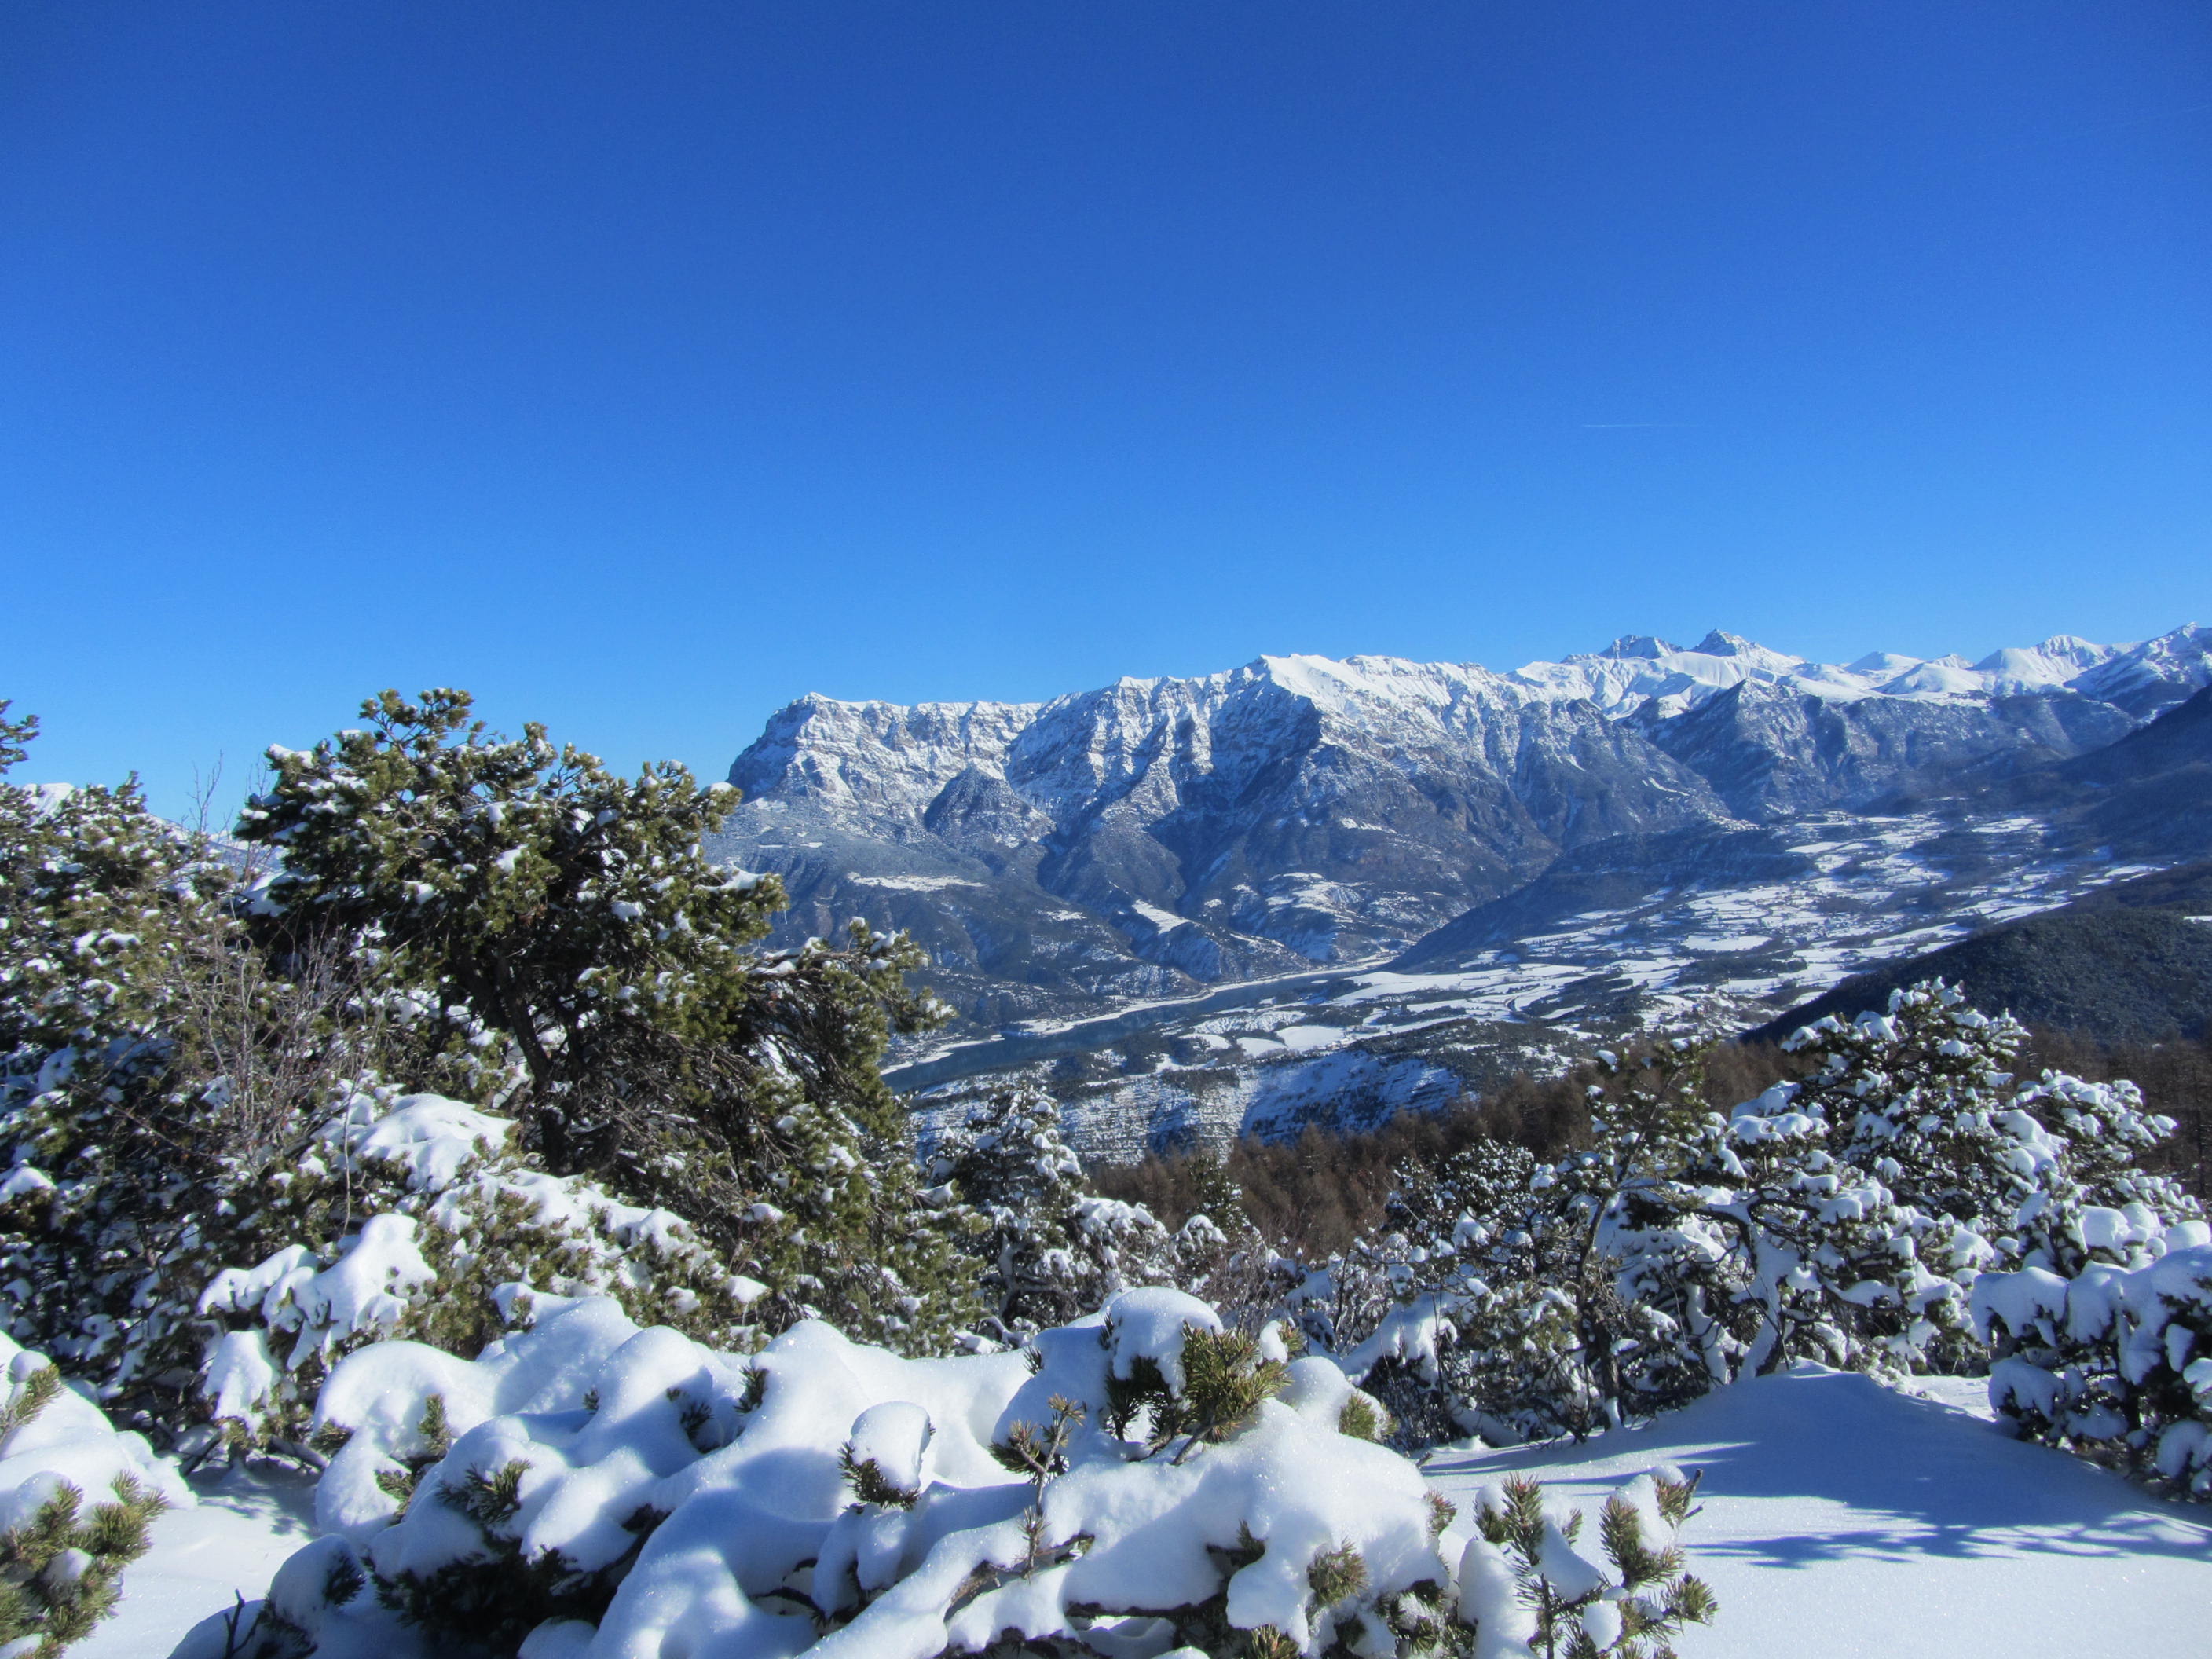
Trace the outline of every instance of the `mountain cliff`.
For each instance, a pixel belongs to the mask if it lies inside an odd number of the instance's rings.
[[[1717,632],[1688,650],[1650,637],[1509,672],[1384,658],[1266,657],[1236,671],[1194,678],[1128,679],[1041,704],[848,702],[810,695],[780,710],[729,773],[746,797],[716,848],[730,861],[781,873],[794,899],[783,928],[793,937],[832,931],[852,915],[912,932],[933,955],[934,979],[971,1022],[993,1024],[1396,952],[1465,916],[1465,945],[1502,938],[1498,903],[1558,870],[1525,908],[1553,913],[1567,895],[1672,879],[1684,860],[1710,876],[1735,857],[1767,878],[1778,855],[1753,829],[1810,813],[1885,810],[1970,785],[1990,790],[2107,749],[2212,679],[2212,630],[2191,626],[2142,645],[2111,647],[2064,636],[1972,662],[1878,655],[1821,665]]]

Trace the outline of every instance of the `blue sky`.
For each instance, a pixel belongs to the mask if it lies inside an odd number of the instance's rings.
[[[1717,624],[1810,655],[1985,650],[2059,631],[2135,638],[2212,613],[2212,11],[2200,3],[1910,3],[992,4],[143,3],[20,0],[0,13],[0,558],[13,613],[0,690],[47,724],[27,776],[107,778],[137,767],[171,811],[221,758],[230,800],[266,743],[307,744],[380,686],[467,685],[495,724],[538,719],[624,766],[667,755],[715,774],[792,696],[1034,699],[1132,674],[1206,672],[1269,652],[1380,653],[1510,665],[1649,631],[1690,641]]]

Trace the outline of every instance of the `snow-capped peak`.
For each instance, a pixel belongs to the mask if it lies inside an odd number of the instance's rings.
[[[908,815],[965,770],[1012,782],[1025,799],[1083,797],[1149,770],[1152,754],[1178,730],[1210,746],[1219,714],[1232,705],[1252,709],[1220,729],[1264,748],[1281,719],[1269,696],[1285,695],[1337,726],[1413,744],[1468,736],[1514,708],[1585,702],[1616,720],[1642,712],[1669,719],[1747,682],[1836,703],[1880,698],[1953,702],[2006,696],[2079,694],[2144,717],[2212,680],[2212,630],[2192,624],[2137,646],[2104,646],[2066,635],[1992,653],[1976,664],[1956,653],[1930,659],[1875,652],[1845,665],[1819,664],[1716,629],[1689,650],[1653,636],[1623,636],[1601,651],[1497,672],[1474,664],[1428,663],[1374,654],[1338,659],[1307,653],[1263,656],[1241,668],[1196,678],[1126,678],[1103,690],[1070,694],[1047,703],[844,702],[811,693],[779,711],[730,775],[750,796],[803,794],[860,815]]]
[[[1777,673],[1803,665],[1806,659],[1774,652],[1740,635],[1713,629],[1692,650],[1699,654],[1740,659]]]

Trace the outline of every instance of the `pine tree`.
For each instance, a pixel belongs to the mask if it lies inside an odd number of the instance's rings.
[[[1683,1552],[1672,1538],[1692,1515],[1697,1480],[1675,1478],[1669,1473],[1640,1478],[1608,1498],[1601,1511],[1599,1541],[1605,1562],[1592,1561],[1578,1547],[1585,1516],[1577,1510],[1559,1518],[1547,1513],[1539,1483],[1522,1476],[1482,1492],[1475,1518],[1480,1535],[1469,1547],[1461,1571],[1461,1618],[1476,1628],[1481,1653],[1524,1652],[1551,1659],[1675,1659],[1672,1640],[1686,1625],[1711,1623],[1719,1607],[1708,1586],[1685,1571]],[[1656,1547],[1645,1537],[1645,1508],[1629,1494],[1646,1488],[1649,1506],[1665,1541]]]
[[[424,1053],[401,1007],[327,951],[305,950],[282,972],[253,945],[241,915],[252,901],[251,878],[204,836],[184,831],[149,812],[134,779],[118,787],[26,788],[0,781],[0,1282],[8,1289],[9,1330],[93,1382],[118,1415],[164,1440],[188,1428],[204,1346],[222,1333],[195,1305],[217,1269],[297,1243],[323,1249],[349,1231],[374,1184],[325,1180],[319,1138],[386,1069],[417,1062]],[[0,719],[0,769],[19,763],[37,724]],[[481,1077],[482,1062],[447,1068],[449,1076]]]
[[[944,1341],[963,1309],[951,1285],[946,1242],[922,1205],[904,1116],[878,1068],[891,1034],[926,1028],[940,1007],[906,982],[922,959],[904,937],[878,939],[857,923],[846,942],[771,953],[753,949],[783,898],[775,880],[714,866],[699,844],[738,801],[727,785],[702,788],[682,765],[659,763],[625,781],[575,747],[556,747],[535,724],[518,740],[488,732],[463,691],[431,690],[412,703],[389,691],[362,705],[364,724],[304,751],[271,750],[275,781],[241,815],[241,838],[281,849],[284,866],[264,895],[260,934],[281,955],[335,947],[452,1021],[455,1042],[480,1030],[514,1046],[527,1079],[510,1101],[532,1146],[556,1173],[589,1172],[628,1198],[680,1210],[736,1267],[769,1286],[756,1310],[769,1330],[819,1313],[857,1334],[923,1347]]]
[[[1080,1159],[1063,1138],[1057,1103],[1040,1091],[1019,1088],[997,1091],[941,1140],[931,1160],[930,1180],[946,1185],[958,1203],[964,1250],[980,1262],[984,1333],[998,1342],[1018,1344],[1041,1328],[1064,1323],[1097,1309],[1124,1288],[1175,1281],[1178,1267],[1176,1242],[1146,1208],[1099,1196],[1085,1177]]]
[[[1896,994],[1887,1013],[1808,1027],[1789,1045],[1812,1062],[1810,1075],[1722,1115],[1704,1103],[1703,1050],[1682,1038],[1622,1058],[1602,1054],[1603,1079],[1590,1091],[1590,1142],[1547,1164],[1488,1143],[1457,1153],[1438,1170],[1407,1171],[1384,1233],[1362,1243],[1334,1277],[1395,1304],[1316,1335],[1342,1350],[1364,1333],[1368,1385],[1414,1431],[1435,1435],[1454,1422],[1496,1437],[1577,1433],[1683,1402],[1717,1383],[1807,1358],[1877,1372],[1978,1369],[1986,1358],[1969,1308],[1978,1280],[1996,1267],[2043,1274],[2034,1306],[2063,1293],[2067,1277],[2141,1268],[2174,1224],[2197,1224],[2195,1200],[2136,1161],[2172,1127],[2144,1110],[2135,1089],[2050,1074],[2023,1085],[2005,1069],[2022,1035],[2010,1019],[1982,1016],[1940,981]],[[2034,1364],[2090,1376],[2119,1364],[2061,1354],[2045,1317]],[[2139,1430],[2131,1406],[2100,1416],[2085,1405],[2069,1420]],[[1992,1310],[1979,1322],[2008,1346],[2027,1343],[2022,1328]],[[2093,1314],[2078,1322],[2094,1347],[2116,1324]],[[2124,1391],[2098,1383],[2083,1396],[2120,1400]],[[2166,1422],[2187,1415],[2177,1392]]]
[[[1709,1231],[1691,1218],[1707,1191],[1690,1176],[1719,1132],[1719,1121],[1701,1101],[1703,1046],[1683,1037],[1624,1056],[1601,1054],[1602,1080],[1590,1087],[1590,1143],[1547,1164],[1503,1143],[1480,1142],[1452,1156],[1438,1171],[1402,1171],[1386,1235],[1369,1248],[1397,1306],[1382,1322],[1414,1321],[1415,1340],[1393,1345],[1368,1383],[1406,1425],[1432,1438],[1458,1422],[1499,1439],[1588,1434],[1696,1396],[1714,1377],[1681,1316],[1696,1294],[1685,1279],[1711,1276]]]
[[[26,787],[0,781],[0,1283],[6,1285],[10,1332],[138,1406],[174,1401],[195,1358],[189,1303],[206,1265],[202,1220],[216,1210],[231,1170],[259,1152],[265,1128],[224,1081],[183,1066],[197,989],[222,970],[234,927],[221,904],[231,878],[199,845],[150,814],[134,779],[115,787]],[[37,722],[6,720],[0,703],[0,773],[21,761]]]

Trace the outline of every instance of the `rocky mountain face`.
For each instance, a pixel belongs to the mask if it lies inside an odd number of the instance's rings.
[[[1986,773],[2017,771],[2105,746],[2129,734],[2138,722],[2121,708],[2065,690],[1987,695],[1929,693],[1844,700],[1757,681],[1744,681],[1676,715],[1656,716],[1647,708],[1634,717],[1656,746],[1700,776],[1741,819],[1765,823],[1838,806],[1864,808],[1955,790],[1963,782]]]
[[[855,704],[810,695],[779,712],[729,773],[746,799],[716,846],[719,857],[782,875],[794,902],[782,927],[791,938],[833,932],[851,916],[912,932],[933,957],[933,979],[975,1028],[1193,994],[1205,987],[1408,952],[1436,961],[1497,946],[1544,917],[1741,866],[1745,882],[1774,882],[1801,854],[1761,830],[1819,814],[1895,812],[1966,789],[2033,814],[2069,775],[2212,681],[2212,629],[2189,627],[2137,647],[2106,647],[2063,637],[1972,663],[1875,655],[1844,666],[1811,663],[1717,632],[1688,651],[1651,638],[1509,672],[1382,658],[1273,657],[1204,678],[1133,680],[1040,704]]]

